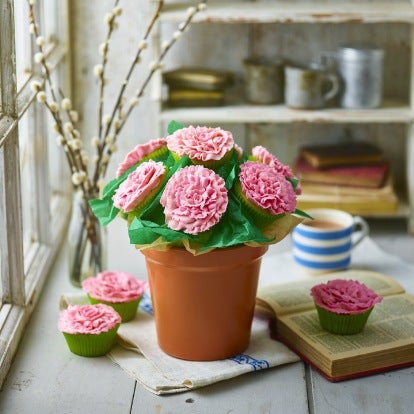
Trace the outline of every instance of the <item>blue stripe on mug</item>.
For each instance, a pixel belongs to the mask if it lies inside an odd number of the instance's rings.
[[[325,262],[315,262],[303,259],[296,256],[294,258],[297,263],[308,268],[316,270],[332,270],[345,268],[349,266],[350,262],[350,256],[345,259],[337,261]]]
[[[298,234],[305,237],[311,238],[317,240],[326,240],[337,239],[342,237],[346,237],[352,234],[353,229],[352,226],[344,229],[333,231],[323,232],[313,231],[309,231],[303,228],[299,225],[293,230]]]
[[[348,252],[351,248],[353,242],[348,242],[337,246],[327,247],[323,247],[311,246],[302,244],[295,240],[293,240],[293,245],[300,250],[305,253],[317,254],[326,255],[331,255],[343,253]]]

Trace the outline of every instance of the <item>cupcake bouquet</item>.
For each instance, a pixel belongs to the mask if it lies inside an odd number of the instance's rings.
[[[106,225],[119,215],[127,220],[130,242],[139,249],[152,248],[163,250],[173,247],[183,247],[194,254],[204,253],[213,249],[245,244],[252,246],[275,243],[283,239],[307,215],[296,208],[296,197],[300,192],[300,187],[289,166],[283,164],[272,154],[261,146],[254,147],[249,155],[235,143],[231,133],[220,128],[184,126],[174,121],[168,125],[168,136],[139,145],[129,152],[118,168],[116,177],[105,186],[101,198],[90,201],[91,208],[102,225]]]

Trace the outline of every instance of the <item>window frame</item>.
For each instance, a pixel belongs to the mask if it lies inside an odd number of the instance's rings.
[[[36,103],[35,94],[29,86],[34,79],[43,80],[34,70],[32,60],[30,70],[25,70],[19,91],[17,87],[14,0],[0,0],[0,20],[1,24],[0,51],[0,235],[1,239],[0,256],[0,282],[1,286],[0,311],[0,386],[4,381],[29,318],[38,300],[51,266],[63,240],[70,214],[70,179],[66,180],[67,186],[56,193],[50,186],[47,161],[48,144],[54,145],[54,141],[47,138],[47,127],[50,121],[48,114]],[[36,3],[37,14],[40,18],[38,22],[42,29],[42,16],[46,14],[57,21],[53,40],[48,51],[48,59],[52,70],[57,72],[60,86],[70,95],[70,60],[68,24],[69,4],[67,0],[50,0]],[[30,192],[32,223],[33,238],[28,246],[23,245],[22,197],[21,190],[19,139],[19,121],[27,114],[31,135],[34,139],[31,143],[30,173],[33,178],[33,187]],[[19,30],[29,30],[28,21],[16,23]],[[33,41],[30,39],[29,54],[33,60],[34,52]],[[62,170],[68,169],[64,163],[60,163]]]

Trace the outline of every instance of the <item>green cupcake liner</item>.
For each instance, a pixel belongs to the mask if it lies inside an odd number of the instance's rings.
[[[127,322],[135,318],[137,311],[138,306],[142,296],[137,299],[133,301],[122,303],[115,303],[101,300],[91,297],[88,293],[88,297],[91,304],[95,304],[100,303],[105,304],[112,307],[121,317],[123,322]]]
[[[262,225],[264,226],[269,224],[273,222],[280,217],[279,215],[275,215],[268,212],[264,209],[247,199],[248,198],[244,195],[240,181],[236,181],[234,185],[235,193],[237,197],[241,202],[242,204],[248,211],[254,220],[258,225]]]
[[[338,314],[327,310],[315,304],[319,318],[320,323],[322,328],[331,333],[342,335],[347,335],[360,333],[364,328],[366,324],[367,320],[373,309],[373,307],[366,311],[362,313],[349,315],[350,314]]]
[[[112,330],[98,334],[71,334],[63,332],[64,337],[71,352],[77,355],[87,357],[98,357],[107,354],[113,346],[116,338],[117,331],[120,325],[118,323]]]
[[[195,159],[190,159],[191,163],[194,165],[201,165],[214,171],[216,171],[221,167],[227,163],[230,159],[233,153],[234,149],[232,149],[226,153],[220,160],[213,160],[203,161]],[[181,156],[176,153],[172,152],[174,160],[177,162],[181,159]]]

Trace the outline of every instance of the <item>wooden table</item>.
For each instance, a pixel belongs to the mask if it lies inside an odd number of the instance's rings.
[[[246,413],[259,414],[275,413],[288,414],[306,414],[362,413],[367,414],[414,413],[414,368],[408,368],[338,383],[330,383],[302,362],[298,362],[267,370],[256,372],[196,390],[167,396],[156,396],[138,384],[108,358],[82,358],[70,353],[61,334],[57,329],[58,304],[61,293],[75,290],[69,285],[66,267],[66,256],[62,253],[55,265],[44,293],[27,329],[16,357],[0,395],[0,414],[16,414],[37,413],[41,414],[84,413],[116,414],[125,413],[184,414],[188,413],[207,414],[223,413],[242,414]],[[265,273],[284,267],[277,247],[265,256],[262,269]],[[412,279],[405,277],[403,283],[407,290],[414,294],[414,273]],[[135,252],[136,261],[131,266],[143,268],[144,264],[140,260],[140,255]],[[362,266],[365,258],[361,250]]]

